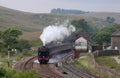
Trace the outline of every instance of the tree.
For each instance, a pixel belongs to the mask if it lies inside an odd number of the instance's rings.
[[[106,19],[107,22],[111,24],[113,24],[115,22],[115,18],[111,17],[108,16]]]
[[[24,40],[19,40],[17,44],[13,44],[12,47],[12,48],[19,49],[17,50],[22,51],[24,49],[30,49],[31,47],[30,43],[28,42],[30,41]]]
[[[111,27],[107,27],[102,29],[98,32],[96,33],[92,36],[92,40],[93,40],[95,44],[103,45],[106,44],[110,44],[111,38],[111,34],[119,29],[120,29],[120,25],[114,25]]]
[[[88,32],[92,31],[92,28],[88,25],[87,21],[83,20],[85,19],[82,19],[78,20],[74,20],[70,23],[75,26],[77,30],[75,31],[79,33],[80,32]]]
[[[7,29],[3,31],[2,36],[2,38],[6,46],[9,46],[7,45],[11,46],[16,43],[17,43],[17,40],[20,34],[21,36],[22,32],[21,31],[15,28],[7,28]]]
[[[92,38],[93,40],[96,44],[100,44],[101,45],[110,43],[110,37],[111,33],[106,31],[101,31],[99,32],[92,36],[94,37]]]

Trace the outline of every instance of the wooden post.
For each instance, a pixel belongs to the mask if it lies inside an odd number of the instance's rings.
[[[75,59],[80,57],[80,50],[76,50],[75,49],[74,56]]]

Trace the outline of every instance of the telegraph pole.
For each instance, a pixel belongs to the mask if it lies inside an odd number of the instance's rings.
[[[10,65],[10,53],[11,49],[8,44],[8,68]]]

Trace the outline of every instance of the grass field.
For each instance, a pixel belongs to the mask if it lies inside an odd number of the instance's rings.
[[[40,38],[39,38],[41,33],[42,32],[28,32],[30,33],[25,33],[19,37],[21,38],[19,39],[31,40],[29,41],[34,40],[38,40],[38,38],[40,41]]]

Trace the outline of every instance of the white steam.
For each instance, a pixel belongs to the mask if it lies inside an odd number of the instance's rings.
[[[53,41],[61,41],[66,37],[70,35],[71,33],[75,31],[75,27],[71,25],[65,24],[63,25],[58,25],[60,26],[55,25],[51,25],[45,28],[44,29],[41,35],[40,36],[41,41],[42,39],[43,45],[45,45]]]

